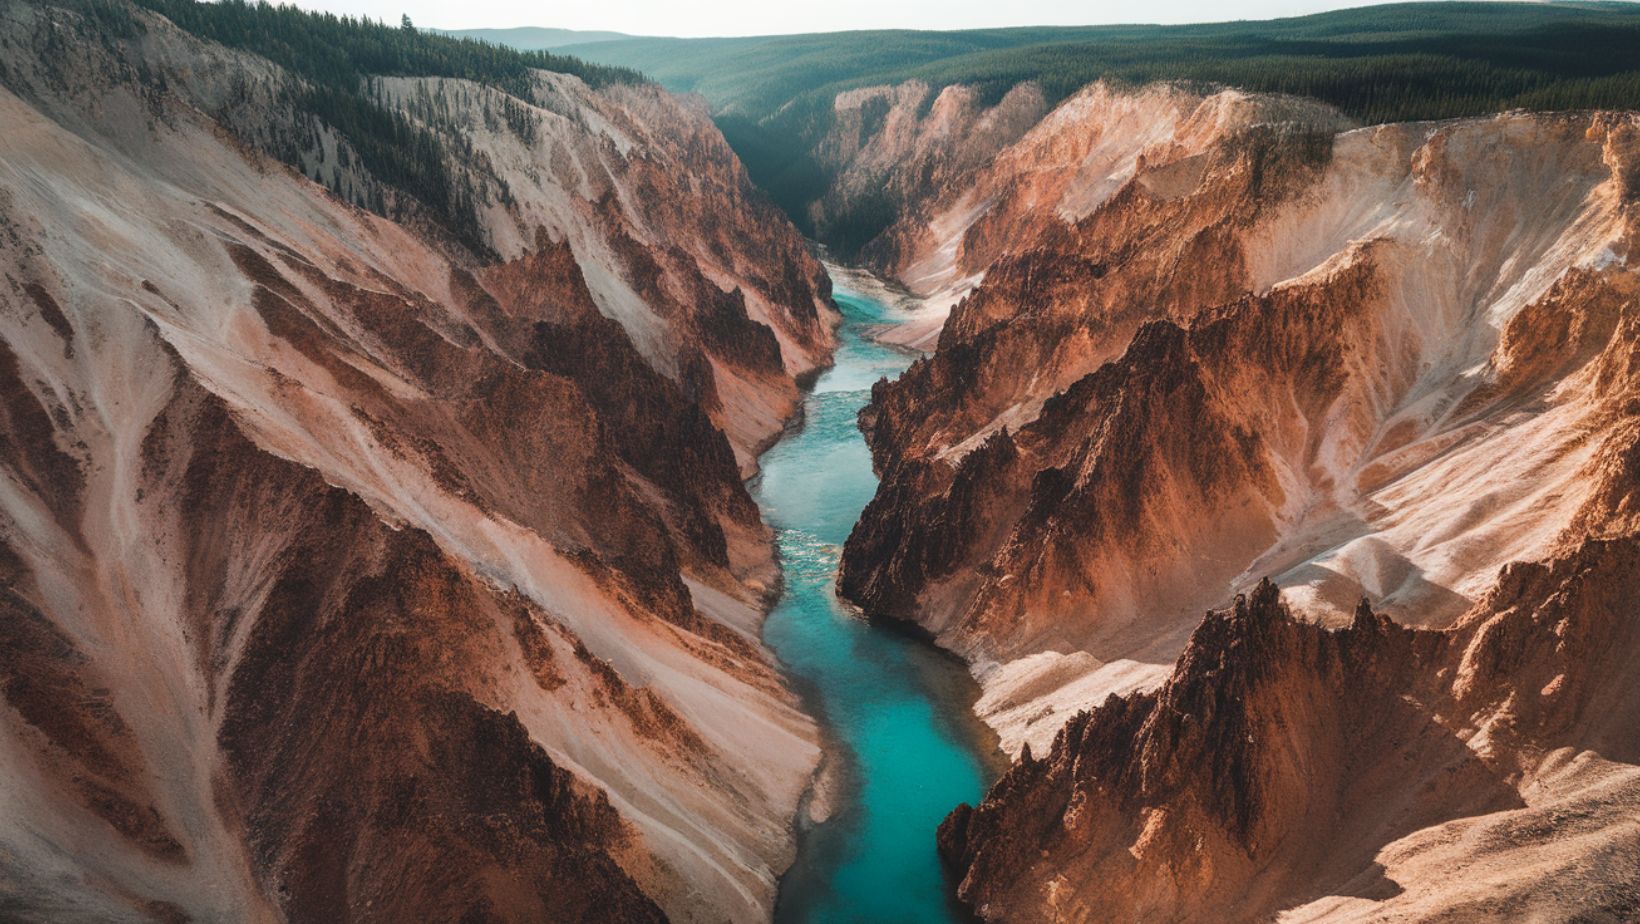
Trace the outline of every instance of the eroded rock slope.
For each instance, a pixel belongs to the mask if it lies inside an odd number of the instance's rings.
[[[976,810],[959,810],[941,834],[966,900],[990,920],[1193,920],[1207,914],[1379,917],[1633,915],[1639,887],[1632,820],[1635,775],[1633,554],[1640,284],[1632,268],[1640,203],[1640,123],[1629,113],[1528,114],[1345,130],[1326,111],[1290,101],[1154,87],[1127,93],[1094,86],[1068,101],[982,170],[1006,183],[977,182],[928,213],[962,220],[906,219],[912,283],[943,240],[946,278],[983,277],[943,323],[936,350],[896,382],[880,384],[862,418],[883,483],[844,551],[842,591],[871,611],[914,620],[971,662],[986,692],[976,708],[1021,761]]]
[[[798,236],[754,191],[705,114],[645,85],[591,88],[569,75],[536,73],[527,100],[466,80],[383,78],[376,97],[451,142],[451,170],[477,190],[478,243],[461,243],[399,196],[333,131],[300,107],[302,82],[264,59],[201,41],[134,7],[113,33],[96,5],[0,4],[0,584],[0,916],[12,920],[762,920],[793,849],[789,822],[818,753],[814,732],[758,643],[759,614],[779,571],[742,477],[797,404],[797,379],[825,361],[831,340],[827,282]],[[400,215],[391,222],[344,200]]]
[[[1640,912],[1640,822],[1640,752],[1634,576],[1640,550],[1633,538],[1585,540],[1544,563],[1512,566],[1483,600],[1450,630],[1410,629],[1362,604],[1350,623],[1332,630],[1293,615],[1268,582],[1198,626],[1169,681],[1156,691],[1115,698],[1068,721],[1045,756],[1017,762],[977,809],[963,806],[940,827],[940,849],[960,878],[959,894],[987,920],[1305,920],[1625,920]]]

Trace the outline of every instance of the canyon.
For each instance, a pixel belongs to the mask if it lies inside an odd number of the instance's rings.
[[[296,921],[1225,920],[1628,920],[1640,914],[1640,275],[1640,114],[1616,110],[1534,111],[1368,124],[1320,100],[1182,81],[976,84],[923,78],[853,85],[781,104],[823,185],[791,215],[752,180],[712,105],[629,72],[288,9],[164,0],[0,0],[0,919]],[[335,45],[354,57],[339,78],[300,49]]]
[[[925,307],[932,354],[877,388],[861,419],[883,482],[844,549],[840,589],[868,611],[914,621],[968,661],[985,691],[976,708],[1018,763],[977,808],[959,809],[940,835],[963,897],[985,920],[1282,919],[1501,915],[1561,919],[1586,911],[1621,919],[1635,910],[1634,751],[1632,595],[1621,562],[1634,551],[1636,212],[1640,123],[1629,113],[1536,114],[1351,128],[1340,114],[1303,100],[1158,85],[1127,91],[1098,83],[1073,96],[982,165],[926,190],[863,252]],[[1579,840],[1553,822],[1574,811],[1596,814]],[[885,129],[884,145],[920,133]]]

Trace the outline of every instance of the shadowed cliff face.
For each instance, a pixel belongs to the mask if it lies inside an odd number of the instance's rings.
[[[245,852],[256,887],[292,920],[332,920],[338,908],[363,919],[411,916],[517,918],[663,920],[662,913],[618,862],[634,849],[634,835],[604,794],[554,763],[514,714],[485,706],[472,683],[495,669],[492,647],[512,627],[551,625],[549,615],[523,597],[486,584],[441,551],[423,531],[389,529],[355,496],[324,484],[316,474],[256,450],[216,399],[183,388],[148,437],[151,457],[179,474],[177,495],[148,493],[142,505],[177,511],[175,526],[187,542],[188,634],[197,639],[194,668],[211,681],[222,765],[215,800],[231,830],[245,831]],[[262,568],[246,567],[247,539],[265,559]],[[546,664],[564,658],[543,642]]]
[[[413,214],[398,224],[362,212],[264,155],[278,143],[305,144],[309,172],[341,190],[386,190],[326,127],[295,107],[296,80],[267,61],[198,41],[155,16],[133,12],[138,28],[116,36],[72,8],[0,3],[0,394],[0,767],[0,918],[31,920],[760,920],[792,851],[789,823],[818,755],[815,734],[757,639],[763,605],[778,575],[769,535],[741,479],[796,406],[797,380],[825,361],[831,345],[828,282],[796,233],[755,193],[705,114],[645,86],[592,90],[565,75],[536,75],[527,138],[493,117],[499,91],[457,80],[384,79],[379,97],[446,134],[462,123],[468,169],[510,189],[480,210],[489,256],[477,257]]]
[[[937,90],[918,80],[898,85],[867,87],[838,94],[822,121],[826,129],[812,142],[815,162],[832,177],[824,196],[809,207],[818,237],[878,268],[893,267],[914,242],[901,240],[905,228],[920,228],[929,218],[924,206],[949,190],[963,186],[997,154],[1028,131],[1047,112],[1045,99],[1035,84],[1020,84],[995,103],[987,106],[974,88],[955,85]]]

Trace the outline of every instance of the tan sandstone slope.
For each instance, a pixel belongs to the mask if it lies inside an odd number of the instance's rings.
[[[837,175],[813,216],[820,231],[855,210],[892,206],[892,222],[862,248],[862,262],[901,285],[917,316],[888,336],[917,348],[931,348],[947,312],[976,286],[999,256],[1056,224],[1083,218],[1125,183],[1146,160],[1181,160],[1249,124],[1283,119],[1342,129],[1346,123],[1338,114],[1310,101],[1226,91],[1205,95],[1162,83],[1124,92],[1098,82],[1046,112],[1041,92],[1031,82],[1018,85],[987,109],[974,89],[956,84],[935,92],[919,81],[851,91],[837,95],[827,132],[814,145],[816,160]]]
[[[451,167],[482,191],[479,256],[457,244],[296,104],[300,83],[268,61],[199,41],[146,12],[120,35],[70,8],[0,3],[0,777],[0,916],[10,920],[504,920],[763,920],[793,848],[789,822],[818,753],[814,732],[757,641],[763,602],[777,576],[770,539],[740,480],[797,405],[797,379],[825,361],[831,342],[827,281],[795,232],[752,189],[704,112],[644,85],[591,89],[575,77],[537,72],[524,115],[534,132],[509,129],[499,91],[463,81],[403,77],[380,81],[377,94],[467,153]],[[309,177],[404,218],[397,224],[350,205],[268,156],[293,144]]]
[[[883,482],[844,551],[843,592],[871,610],[916,621],[970,661],[986,692],[976,707],[1013,754],[1053,752],[1010,773],[975,814],[954,816],[945,838],[969,899],[987,919],[1187,920],[1215,909],[1253,920],[1288,907],[1372,915],[1537,908],[1554,917],[1577,902],[1545,885],[1561,870],[1613,864],[1578,881],[1607,887],[1589,905],[1633,914],[1632,763],[1638,754],[1632,698],[1634,596],[1620,564],[1634,557],[1640,284],[1631,268],[1640,195],[1640,122],[1631,114],[1530,114],[1340,131],[1328,113],[1291,102],[1154,87],[1126,94],[1095,86],[1069,101],[986,168],[1007,181],[948,194],[961,235],[928,224],[924,239],[945,235],[949,278],[984,277],[944,324],[935,353],[876,391],[862,417]],[[1569,836],[1531,812],[1445,829],[1451,818],[1522,808],[1590,812],[1586,839]],[[1295,623],[1265,590],[1242,612],[1200,620],[1267,576],[1284,589]],[[926,243],[900,270],[909,283],[941,251]],[[1477,879],[1458,886],[1438,870],[1469,863]],[[1519,584],[1535,568],[1568,585]],[[1390,886],[1365,875],[1374,862],[1389,867]],[[1362,598],[1392,622],[1354,615]],[[1402,778],[1416,791],[1386,797]]]

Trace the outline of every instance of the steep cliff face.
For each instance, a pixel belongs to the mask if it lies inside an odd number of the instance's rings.
[[[961,876],[960,894],[988,920],[1261,920],[1282,912],[1282,920],[1625,919],[1640,911],[1640,829],[1633,812],[1640,799],[1640,703],[1634,694],[1640,639],[1633,609],[1640,544],[1630,536],[1578,542],[1544,564],[1511,566],[1488,595],[1448,631],[1409,629],[1361,604],[1350,624],[1330,630],[1293,616],[1268,582],[1197,627],[1171,678],[1158,691],[1111,699],[1065,724],[1045,758],[1024,757],[974,810],[964,805],[940,827],[940,849]]]
[[[566,244],[584,269],[583,280],[599,312],[619,323],[647,363],[677,383],[729,437],[744,473],[754,470],[756,455],[777,435],[798,404],[797,380],[825,364],[830,347],[829,281],[782,215],[754,190],[703,110],[648,87],[613,86],[592,94],[573,77],[537,72],[531,130],[522,136],[503,120],[474,126],[447,113],[453,99],[480,115],[505,108],[502,91],[441,78],[384,78],[376,82],[383,99],[482,150],[484,175],[508,194],[480,209],[488,241],[504,262],[539,251],[548,240]]]
[[[1640,124],[1632,114],[1507,114],[1485,119],[1345,130],[1324,110],[1287,100],[1159,87],[1120,92],[1096,85],[1073,98],[945,196],[936,195],[884,236],[902,243],[888,269],[921,294],[968,290],[937,334],[937,349],[895,382],[879,383],[861,419],[883,481],[843,552],[842,591],[871,612],[913,620],[970,661],[985,690],[976,708],[1019,761],[978,807],[956,810],[939,834],[964,898],[985,920],[1418,919],[1634,915],[1640,879],[1632,812],[1639,794],[1633,560],[1640,548],[1634,511],[1640,280],[1631,268],[1639,219]]]
[[[818,754],[814,733],[756,639],[762,604],[777,575],[770,540],[740,479],[795,406],[798,378],[825,361],[831,337],[826,278],[794,231],[758,197],[704,114],[643,85],[591,89],[568,75],[536,73],[528,101],[465,80],[384,78],[378,98],[457,143],[478,201],[480,244],[458,242],[408,201],[394,223],[349,204],[403,195],[301,105],[301,81],[265,60],[198,40],[157,16],[121,6],[132,25],[111,33],[97,6],[0,5],[0,380],[0,698],[0,765],[0,916],[8,919],[761,920],[792,849],[789,821]],[[269,156],[298,161],[323,187]]]
[[[1542,558],[1556,536],[1575,525],[1598,457],[1625,434],[1633,390],[1602,376],[1625,350],[1637,282],[1626,266],[1632,244],[1635,123],[1629,115],[1501,116],[1486,120],[1362,129],[1331,137],[1294,125],[1255,126],[1232,134],[1186,162],[1145,166],[1085,218],[1055,222],[998,261],[945,325],[937,353],[878,390],[863,417],[884,482],[845,550],[843,591],[869,608],[917,620],[974,663],[989,691],[980,707],[1014,751],[1028,739],[1040,749],[1070,713],[1116,692],[1159,683],[1201,611],[1272,574],[1309,617],[1341,623],[1364,594],[1396,619],[1442,627],[1478,600],[1505,562]]]
[[[901,216],[872,250],[881,270],[903,281],[914,294],[931,301],[936,310],[950,305],[969,292],[1003,254],[1061,222],[1074,223],[1092,213],[1143,168],[1151,168],[1153,185],[1188,188],[1200,165],[1194,158],[1225,138],[1252,125],[1275,122],[1300,124],[1322,130],[1344,128],[1346,120],[1326,107],[1298,99],[1246,94],[1233,89],[1207,94],[1164,83],[1122,91],[1100,81],[1081,90],[1032,123],[1027,132],[978,165],[961,181],[930,188],[917,209]]]
[[[814,207],[817,234],[825,241],[844,236],[860,248],[860,262],[903,286],[908,303],[922,315],[889,336],[918,348],[931,348],[947,313],[993,269],[1001,257],[1056,226],[1088,216],[1142,168],[1151,167],[1151,182],[1171,187],[1190,183],[1207,148],[1248,127],[1278,121],[1329,132],[1346,126],[1346,120],[1326,107],[1299,99],[1226,91],[1206,93],[1164,83],[1123,91],[1101,82],[1086,87],[1048,112],[1035,84],[1020,84],[988,108],[973,88],[954,84],[936,93],[914,80],[897,86],[867,88],[838,94],[814,148],[816,161],[832,176],[826,196]]]
[[[903,244],[885,230],[890,227],[920,227],[927,221],[926,206],[948,190],[965,186],[971,177],[1038,122],[1048,110],[1041,91],[1032,83],[1020,84],[989,106],[971,86],[951,85],[937,91],[919,80],[896,85],[869,87],[837,94],[812,147],[815,161],[831,178],[824,196],[810,207],[817,235],[860,252],[864,262],[880,267],[894,266]]]

